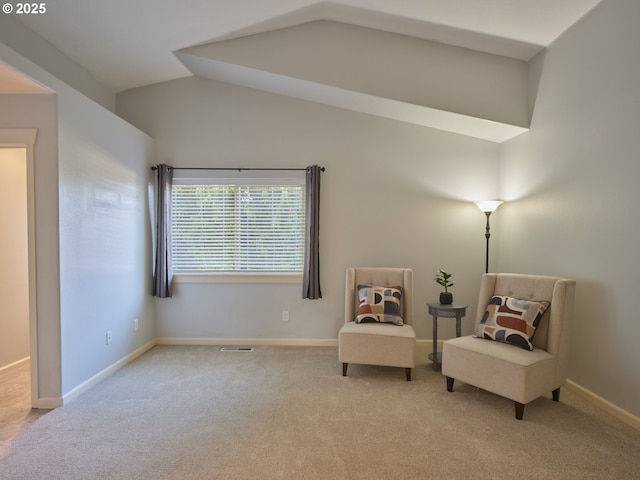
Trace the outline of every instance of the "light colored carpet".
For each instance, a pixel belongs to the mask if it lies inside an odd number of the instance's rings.
[[[0,476],[3,480],[30,479],[412,479],[444,478],[449,479],[640,479],[640,433],[563,389],[560,403],[552,402],[549,395],[526,406],[524,421],[515,421],[512,402],[458,382],[454,393],[446,393],[445,380],[426,359],[427,350],[421,349],[412,382],[405,382],[403,369],[350,365],[349,377],[342,377],[335,347],[257,347],[253,353],[223,352],[217,347],[191,347],[157,346],[71,403],[39,418],[11,440],[0,463]]]

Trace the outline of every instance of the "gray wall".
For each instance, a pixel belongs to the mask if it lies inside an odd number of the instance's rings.
[[[118,95],[117,113],[155,138],[158,161],[176,166],[221,166],[302,167],[316,163],[327,168],[322,180],[321,209],[321,276],[323,300],[301,300],[301,285],[177,283],[174,298],[157,300],[158,337],[191,338],[238,338],[335,339],[344,316],[344,274],[346,266],[405,266],[415,269],[415,318],[419,338],[431,339],[431,322],[426,313],[426,301],[436,299],[441,288],[431,280],[440,267],[452,271],[458,283],[453,290],[456,300],[475,305],[480,276],[484,269],[484,216],[470,200],[497,196],[498,145],[489,142],[212,81],[188,78],[127,91]],[[443,322],[442,335],[454,336],[454,325]],[[281,322],[282,310],[290,310],[290,322]],[[471,332],[470,316],[464,330]]]
[[[0,60],[22,72],[54,91],[54,95],[0,95],[0,128],[38,128],[35,153],[37,289],[38,377],[40,405],[53,406],[77,387],[155,338],[155,313],[150,293],[150,242],[147,197],[150,167],[153,155],[153,142],[149,137],[13,50],[0,43]],[[107,347],[105,337],[107,329],[113,331],[113,343]],[[133,331],[133,318],[139,318],[140,328],[138,332]]]
[[[640,348],[640,315],[637,308],[640,234],[640,190],[637,185],[640,174],[640,59],[638,52],[640,37],[637,21],[640,17],[640,3],[635,0],[605,0],[535,60],[532,70],[533,92],[537,91],[530,132],[504,145],[501,154],[501,196],[509,202],[500,207],[499,270],[568,276],[577,279],[577,299],[569,377],[575,382],[636,416],[640,416]]]
[[[80,383],[116,362],[155,337],[155,322],[151,296],[150,239],[147,200],[148,181],[153,151],[152,140],[119,118],[85,98],[60,98],[59,105],[60,280],[62,356],[62,391],[65,395]],[[107,346],[105,338],[107,330],[112,332],[112,344]],[[139,330],[134,333],[133,324],[135,318],[139,318]]]

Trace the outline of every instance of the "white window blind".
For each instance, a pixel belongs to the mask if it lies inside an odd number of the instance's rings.
[[[172,193],[172,242],[173,272],[178,273],[270,272],[287,273],[302,271],[304,258],[304,184],[283,183],[253,184],[226,183],[210,184],[174,183]]]

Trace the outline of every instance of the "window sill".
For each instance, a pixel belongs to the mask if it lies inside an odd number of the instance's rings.
[[[238,284],[260,284],[264,283],[271,284],[301,284],[303,280],[303,274],[255,273],[225,273],[221,274],[174,274],[173,281],[177,283],[215,283]]]

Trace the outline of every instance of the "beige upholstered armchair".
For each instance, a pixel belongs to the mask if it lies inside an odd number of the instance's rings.
[[[416,334],[412,326],[413,276],[412,270],[404,268],[347,268],[346,273],[345,298],[345,323],[339,333],[339,361],[343,363],[343,376],[346,376],[349,363],[399,367],[405,367],[407,381],[411,381],[411,370],[415,365]],[[357,288],[360,286],[373,288]]]
[[[483,274],[480,291],[474,335],[465,336],[448,340],[443,343],[442,373],[447,377],[447,391],[453,392],[454,378],[515,401],[515,417],[522,420],[525,404],[551,391],[554,402],[559,400],[560,387],[565,383],[567,371],[569,350],[569,332],[572,319],[575,293],[575,281],[556,277],[513,274]],[[526,317],[536,303],[544,305],[536,328],[530,325],[520,329],[518,315]],[[518,332],[504,326],[525,330],[525,334],[535,333],[529,342]],[[486,338],[496,338],[501,341],[490,340]]]

